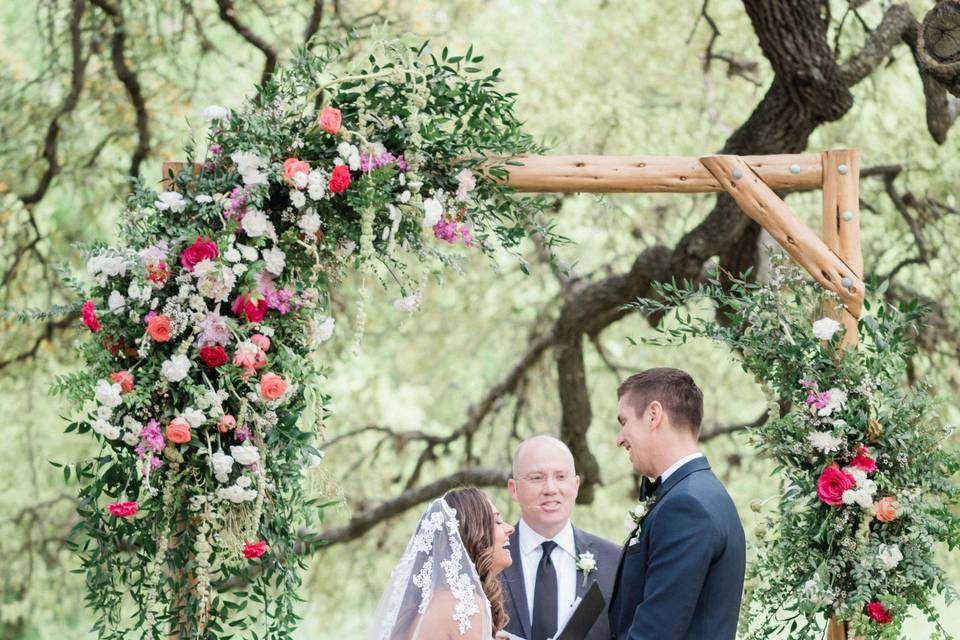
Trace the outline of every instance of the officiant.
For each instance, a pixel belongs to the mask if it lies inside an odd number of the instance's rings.
[[[577,600],[585,594],[592,583],[597,582],[606,601],[610,599],[617,567],[620,549],[617,545],[573,526],[571,516],[581,481],[575,470],[574,459],[568,447],[558,438],[542,435],[524,440],[514,451],[511,478],[507,481],[511,497],[520,505],[521,518],[510,538],[510,550],[514,562],[499,576],[504,592],[504,602],[510,621],[505,631],[528,640],[546,640],[557,635],[570,615]],[[611,636],[606,607],[586,636],[586,640],[609,640]]]

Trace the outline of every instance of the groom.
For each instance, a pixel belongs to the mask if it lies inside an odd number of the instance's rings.
[[[618,388],[618,418],[620,428],[617,445],[626,449],[635,473],[657,480],[644,482],[641,492],[650,494],[641,504],[647,507],[622,551],[609,613],[612,636],[617,640],[734,640],[736,633],[745,569],[745,537],[735,506],[697,446],[703,412],[703,394],[686,372],[669,368],[654,368],[628,377]]]
[[[520,505],[521,519],[509,541],[513,563],[500,575],[506,611],[511,620],[505,630],[513,635],[532,640],[544,640],[556,636],[569,615],[576,598],[582,597],[593,582],[598,582],[604,598],[609,602],[619,550],[616,545],[573,526],[570,518],[579,487],[572,454],[563,442],[551,436],[536,436],[523,441],[514,452],[512,476],[507,485],[512,497]],[[604,611],[585,636],[586,640],[611,640],[610,628]]]

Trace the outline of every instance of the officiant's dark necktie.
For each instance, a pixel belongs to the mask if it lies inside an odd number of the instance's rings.
[[[546,640],[554,636],[557,630],[558,612],[558,583],[556,569],[551,559],[551,553],[557,546],[556,542],[548,540],[541,544],[543,552],[537,568],[534,593],[531,640]]]

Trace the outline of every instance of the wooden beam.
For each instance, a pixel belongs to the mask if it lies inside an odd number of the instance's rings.
[[[735,200],[744,212],[764,228],[822,286],[836,293],[852,315],[857,319],[862,311],[864,287],[860,277],[823,243],[814,232],[795,216],[790,208],[761,178],[743,158],[736,156],[705,156],[700,160]]]
[[[863,275],[863,258],[860,239],[859,186],[859,154],[857,150],[839,149],[822,152],[823,180],[823,239],[828,248],[838,256],[862,279]],[[859,341],[857,322],[849,313],[833,314],[846,327],[842,344],[847,346],[856,345]]]
[[[519,192],[610,192],[616,193],[663,192],[681,192],[696,193],[719,192],[724,190],[719,181],[694,157],[650,156],[610,156],[576,155],[572,156],[523,156],[515,158],[523,166],[506,166],[509,173],[508,184]],[[744,156],[744,160],[758,173],[766,184],[775,189],[804,188],[820,188],[822,181],[821,157],[817,154]]]

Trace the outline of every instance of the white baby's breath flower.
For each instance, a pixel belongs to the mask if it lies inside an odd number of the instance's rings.
[[[818,339],[825,340],[830,340],[833,336],[840,328],[842,324],[831,318],[825,317],[813,323],[813,333]]]
[[[209,195],[205,194],[201,194],[195,197],[195,202],[201,204],[205,204],[213,202],[214,198]]]
[[[399,310],[410,313],[414,311],[419,307],[421,300],[421,293],[416,293],[411,295],[398,299],[393,302],[394,307]]]

